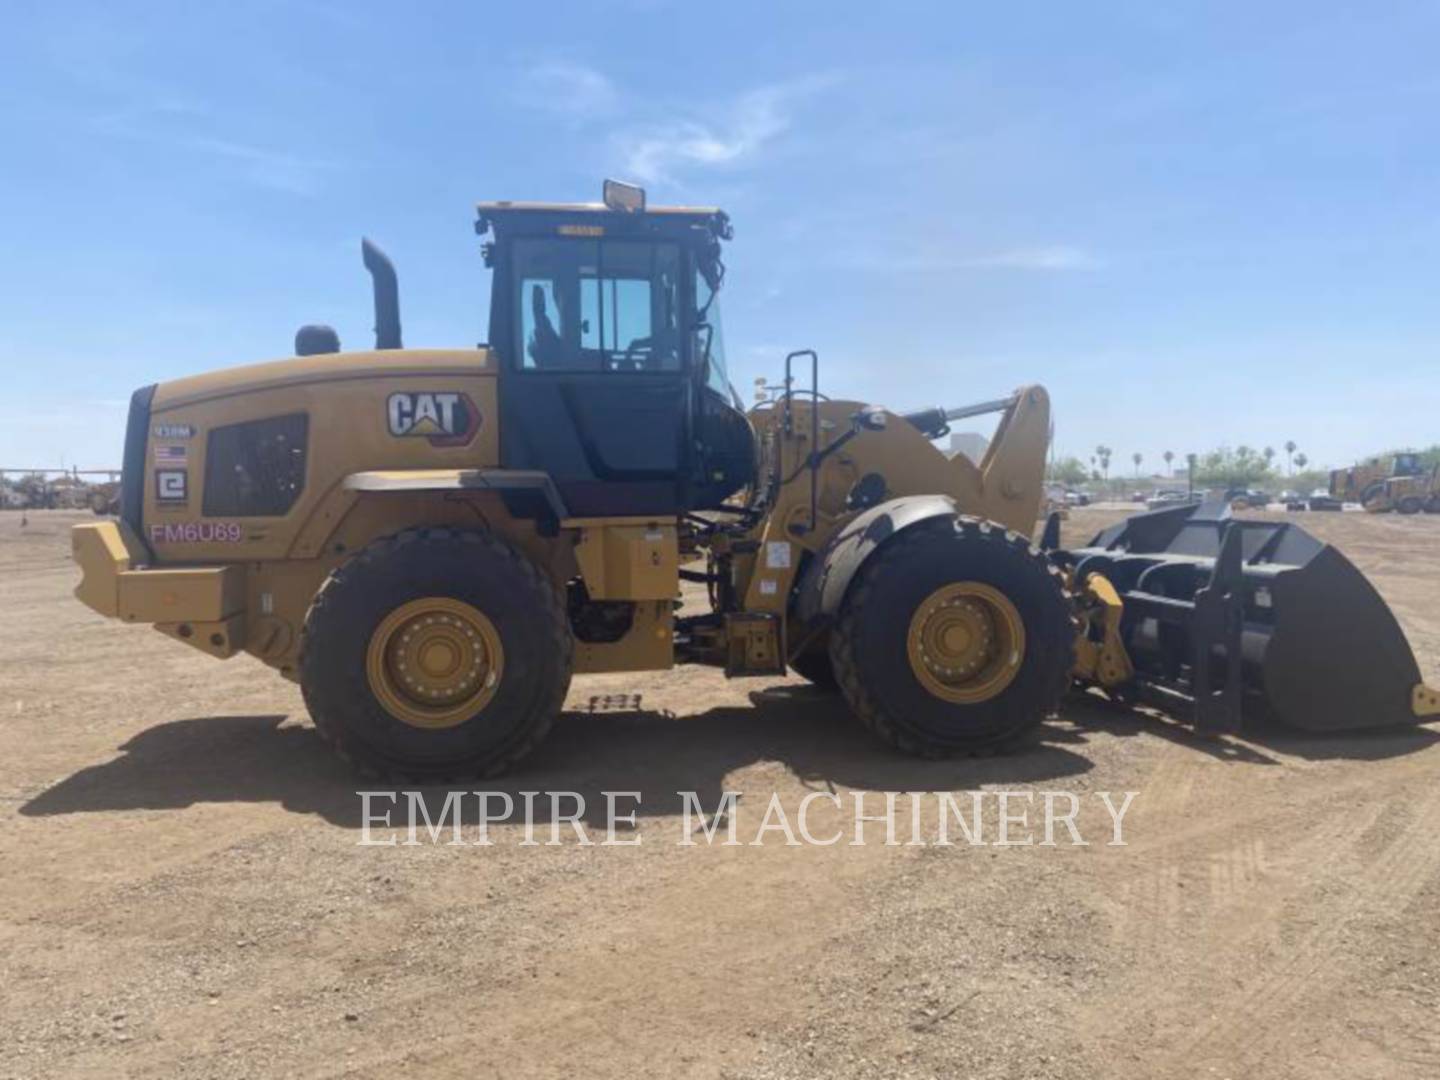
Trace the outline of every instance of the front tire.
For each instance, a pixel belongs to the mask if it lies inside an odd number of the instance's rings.
[[[797,674],[821,690],[828,692],[834,692],[839,688],[828,649],[823,643],[819,647],[807,649],[790,661],[789,666]]]
[[[301,691],[318,730],[346,760],[368,775],[425,780],[497,775],[537,746],[560,711],[570,681],[573,643],[554,585],[522,553],[490,534],[441,528],[414,529],[374,542],[331,574],[313,600],[303,630],[300,670]]]
[[[1408,496],[1401,499],[1397,505],[1397,509],[1400,514],[1411,515],[1419,513],[1424,507],[1424,503],[1422,499],[1416,496]]]
[[[1025,740],[1057,707],[1070,682],[1075,631],[1060,572],[1023,537],[996,524],[969,516],[930,521],[906,530],[868,560],[847,595],[831,639],[831,660],[843,693],[861,722],[884,740],[909,753],[930,757],[1006,749]]]
[[[1385,495],[1385,486],[1383,482],[1374,482],[1367,486],[1361,493],[1359,501],[1367,512],[1376,513],[1388,512],[1391,508]]]

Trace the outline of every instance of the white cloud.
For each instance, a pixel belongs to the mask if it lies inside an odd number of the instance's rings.
[[[620,95],[613,82],[601,72],[585,65],[550,59],[530,67],[521,73],[515,94],[520,103],[535,108],[579,118],[590,118],[609,114],[617,107]]]
[[[258,186],[299,195],[316,195],[320,188],[321,174],[332,166],[327,162],[208,136],[199,136],[183,140],[183,144],[195,150],[218,157],[230,159],[245,164],[247,178]]]
[[[720,110],[718,119],[686,119],[678,122],[623,132],[616,136],[617,147],[625,163],[627,175],[644,182],[671,180],[675,172],[695,167],[712,167],[738,164],[751,159],[791,127],[793,109],[800,100],[829,83],[829,79],[815,78],[761,87],[748,92]]]
[[[960,260],[954,265],[981,268],[989,267],[1044,271],[1057,271],[1095,269],[1101,265],[1099,260],[1083,250],[1073,247],[1057,245],[1029,248],[1019,248]]]
[[[1030,247],[1020,247],[973,255],[923,252],[907,254],[884,252],[861,252],[848,255],[842,260],[845,266],[855,269],[880,272],[941,273],[959,270],[976,270],[993,269],[1035,272],[1059,272],[1093,270],[1103,267],[1104,263],[1100,258],[1080,248],[1064,245],[1045,245]]]
[[[188,101],[158,98],[147,103],[96,117],[93,126],[109,136],[134,140],[236,162],[242,166],[244,178],[259,187],[304,196],[313,196],[319,192],[324,173],[334,168],[335,163],[210,135],[195,133],[199,124],[213,124],[208,108],[202,104]]]

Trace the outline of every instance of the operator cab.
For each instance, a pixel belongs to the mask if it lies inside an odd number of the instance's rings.
[[[544,470],[554,481],[571,517],[673,515],[717,505],[749,482],[754,470],[754,437],[726,373],[716,297],[724,275],[719,246],[732,235],[728,217],[716,208],[646,208],[642,189],[607,181],[604,204],[481,203],[476,232],[494,237],[483,246],[486,262],[493,270],[489,342],[499,373],[501,464],[507,469]]]
[[[1394,456],[1392,474],[1396,477],[1418,476],[1423,473],[1424,469],[1418,453],[1399,453]]]

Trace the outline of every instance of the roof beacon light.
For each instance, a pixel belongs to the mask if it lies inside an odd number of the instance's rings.
[[[609,210],[625,212],[643,212],[646,207],[646,193],[640,186],[606,178],[603,183],[603,203]]]

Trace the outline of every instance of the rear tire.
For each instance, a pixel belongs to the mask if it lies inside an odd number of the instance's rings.
[[[1004,750],[1027,740],[1044,719],[1054,714],[1070,682],[1075,631],[1060,572],[1021,535],[977,518],[961,516],[926,522],[906,530],[869,559],[850,588],[831,638],[830,657],[843,693],[860,721],[878,736],[907,753],[933,757]],[[935,676],[914,660],[913,638],[926,613],[970,600],[935,601],[955,589],[970,590],[977,599],[989,595],[1019,623],[1010,638],[1018,646],[995,661],[1013,668],[984,683],[985,665],[974,676],[976,691],[962,679],[976,664],[958,659],[948,672],[962,671],[954,691],[943,697],[934,689]],[[973,693],[979,700],[955,700]]]
[[[522,553],[490,534],[441,528],[414,529],[374,542],[328,576],[306,616],[301,645],[300,680],[305,702],[319,732],[341,756],[366,775],[425,780],[497,775],[529,753],[550,729],[563,704],[571,676],[573,642],[560,600],[551,582]],[[395,672],[419,674],[414,658],[390,650],[432,631],[425,621],[448,624],[453,615],[455,628],[435,645],[437,675],[429,690],[410,691]],[[495,677],[467,684],[452,660],[462,655]],[[423,697],[426,693],[438,694],[452,709]],[[473,656],[463,634],[476,644]]]
[[[1396,508],[1400,514],[1411,515],[1418,513],[1423,509],[1424,505],[1423,501],[1417,496],[1407,496],[1400,500]]]

